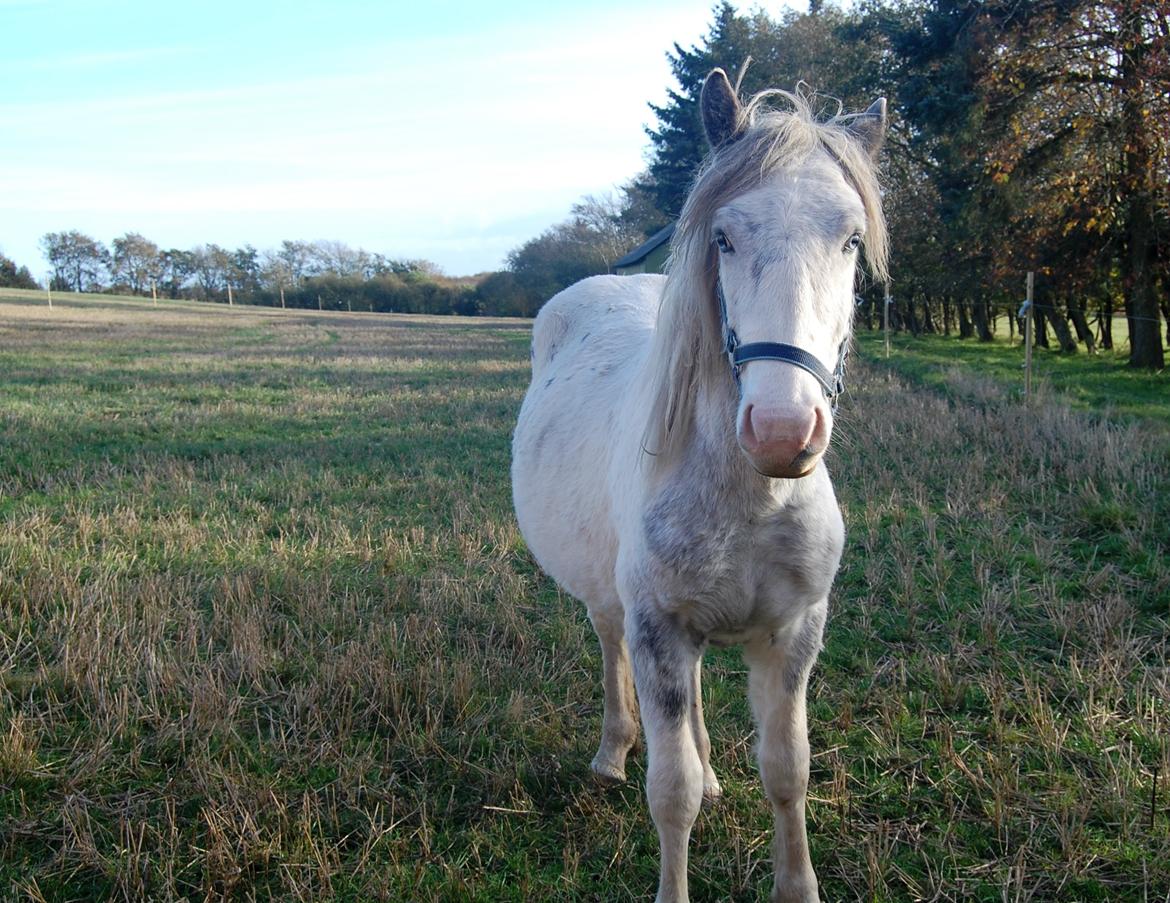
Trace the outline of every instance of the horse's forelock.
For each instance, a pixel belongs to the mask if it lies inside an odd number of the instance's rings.
[[[697,175],[676,226],[667,271],[668,275],[649,363],[651,389],[656,393],[643,446],[661,462],[668,460],[693,413],[696,381],[708,375],[702,369],[722,365],[722,342],[714,287],[717,269],[710,225],[716,212],[732,199],[754,188],[777,170],[802,163],[819,147],[833,156],[862,202],[867,221],[864,245],[869,270],[876,279],[886,279],[888,242],[875,163],[850,128],[852,116],[837,115],[826,121],[817,121],[807,94],[798,91],[767,90],[752,97],[743,110],[749,124],[742,134],[710,154]],[[777,110],[771,103],[780,97],[791,109]]]

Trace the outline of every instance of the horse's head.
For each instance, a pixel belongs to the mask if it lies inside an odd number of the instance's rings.
[[[765,113],[757,120],[741,105],[723,70],[714,70],[704,85],[701,104],[704,123],[714,154],[695,191],[704,191],[703,179],[723,183],[705,187],[713,202],[706,208],[706,235],[719,304],[728,362],[740,388],[736,425],[738,444],[756,470],[768,476],[794,478],[811,474],[828,446],[833,426],[833,403],[851,329],[857,262],[869,231],[878,232],[879,254],[884,258],[884,236],[871,164],[885,132],[885,100],[876,101],[864,114],[821,125],[791,114]],[[801,105],[802,98],[784,95]]]

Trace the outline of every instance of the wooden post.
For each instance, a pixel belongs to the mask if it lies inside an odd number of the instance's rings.
[[[888,282],[885,285],[884,295],[883,318],[883,324],[885,344],[885,356],[888,360],[890,354],[889,317],[889,309],[891,301],[890,290]]]
[[[1026,311],[1025,326],[1025,402],[1029,401],[1031,391],[1032,361],[1033,317],[1033,305],[1034,271],[1028,271],[1026,282],[1026,298],[1025,307]]]

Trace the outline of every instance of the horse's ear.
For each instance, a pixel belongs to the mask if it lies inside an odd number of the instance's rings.
[[[706,78],[700,95],[700,105],[705,132],[712,149],[716,149],[720,146],[738,137],[743,131],[741,120],[742,107],[723,69],[715,68]]]
[[[885,98],[879,98],[863,113],[853,119],[850,123],[850,129],[872,158],[876,158],[883,142],[886,129],[887,119],[886,112],[887,104]]]

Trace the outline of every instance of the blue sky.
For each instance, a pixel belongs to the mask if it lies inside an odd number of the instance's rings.
[[[0,61],[0,250],[41,277],[47,269],[36,244],[44,232],[77,228],[107,243],[127,231],[141,232],[164,247],[186,248],[203,242],[275,248],[282,239],[330,239],[399,257],[425,257],[454,275],[499,268],[508,251],[568,215],[569,205],[587,193],[604,192],[634,176],[644,165],[651,102],[661,102],[671,81],[666,54],[675,40],[687,47],[700,41],[711,21],[712,0],[591,0],[589,5],[519,2],[220,2],[189,4],[64,0],[0,0],[0,25],[5,51]]]

